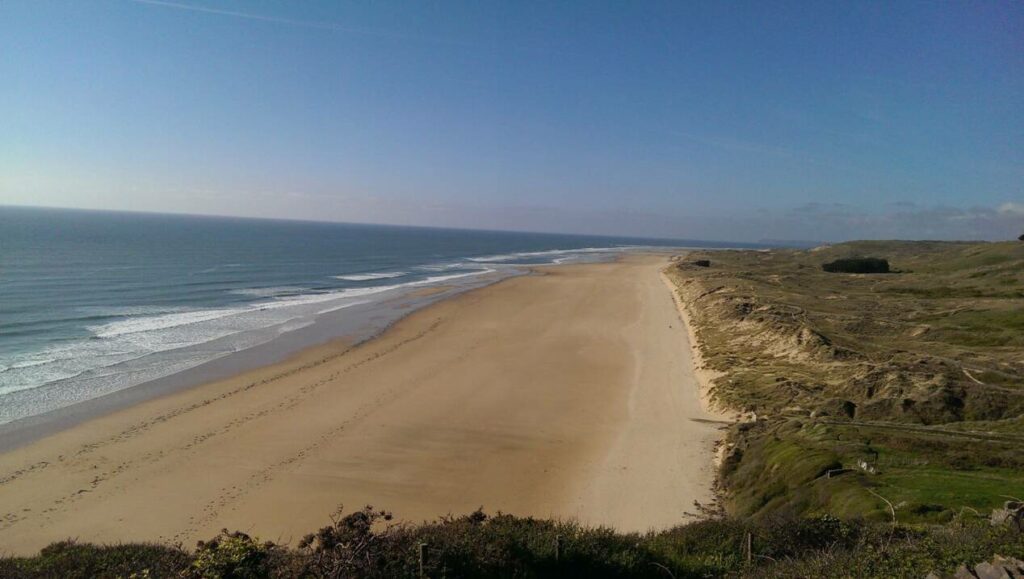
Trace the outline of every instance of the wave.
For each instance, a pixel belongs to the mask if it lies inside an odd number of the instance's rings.
[[[332,276],[336,279],[348,281],[368,281],[384,279],[389,279],[403,276],[409,273],[401,270],[396,272],[387,272],[375,273],[355,274]]]
[[[362,296],[389,291],[406,287],[418,287],[466,277],[474,276],[494,272],[494,269],[480,269],[480,270],[463,273],[428,277],[422,280],[385,286],[378,286],[367,288],[354,288],[342,291],[348,293],[348,297]],[[369,300],[362,300],[317,311],[318,315],[331,312],[356,305],[367,303]]]
[[[244,314],[339,299],[357,294],[348,290],[336,292],[279,297],[271,301],[253,303],[245,306],[230,308],[208,309],[158,315],[134,317],[97,326],[86,327],[96,338],[112,338],[128,334],[144,333],[175,328],[223,319]]]
[[[46,358],[42,359],[29,360],[11,364],[8,368],[14,369],[23,368],[27,368],[41,365],[53,362],[55,360],[51,358]]]
[[[493,269],[483,269],[475,271],[463,273],[438,276],[432,276],[420,281],[403,284],[411,286],[428,285],[434,283],[467,277],[480,275],[497,271]]]
[[[44,358],[40,359],[33,359],[15,362],[5,365],[0,364],[0,373],[1,373],[11,370],[15,370],[44,365],[57,361],[53,358]]]
[[[187,275],[193,275],[211,273],[219,271],[223,269],[245,267],[246,264],[238,263],[229,263],[214,266],[200,270],[191,272]]]
[[[438,263],[416,266],[416,269],[422,271],[430,271],[432,272],[447,271],[455,269],[465,269],[482,268],[486,267],[478,263],[470,262],[461,262]]]
[[[422,280],[400,284],[343,289],[318,293],[278,296],[268,301],[257,302],[243,306],[229,308],[211,309],[138,316],[97,326],[86,327],[96,338],[112,338],[124,335],[164,330],[218,320],[250,313],[319,303],[376,294],[404,287],[426,285],[495,271],[490,269],[483,269],[471,272],[429,277]],[[300,288],[265,288],[259,291],[294,289]]]
[[[84,341],[62,346],[51,347],[31,355],[32,359],[15,361],[7,365],[5,371],[0,372],[0,396],[13,392],[34,388],[58,381],[75,378],[88,372],[143,356],[147,352],[128,352],[118,345],[101,347],[97,341]]]
[[[245,308],[235,308],[204,310],[148,316],[135,317],[98,326],[90,326],[86,328],[98,338],[110,338],[128,334],[161,330],[213,320],[246,312],[252,309],[247,307]]]
[[[471,261],[479,263],[506,262],[524,258],[528,259],[576,254],[606,253],[620,251],[625,248],[619,247],[592,247],[588,248],[568,249],[561,249],[530,252],[521,252],[484,256],[472,257],[466,258]]]
[[[277,287],[254,288],[249,288],[230,290],[232,294],[256,297],[272,297],[291,294],[296,294],[308,290],[308,288],[293,286],[275,286]]]
[[[375,286],[359,288],[349,288],[318,293],[281,297],[271,302],[264,302],[253,305],[262,309],[272,309],[293,306],[319,303],[329,301],[357,297],[384,292],[393,289],[400,287],[406,284],[397,284],[384,286]]]
[[[337,305],[333,305],[323,309],[317,310],[316,314],[319,315],[325,314],[333,312],[351,307],[368,303],[369,300],[359,300]]]
[[[83,306],[76,308],[78,312],[85,314],[86,317],[80,319],[132,316],[159,314],[186,311],[187,307],[179,306],[144,305],[140,306]],[[70,317],[66,319],[76,319]]]

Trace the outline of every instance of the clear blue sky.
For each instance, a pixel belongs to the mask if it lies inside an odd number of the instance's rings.
[[[860,237],[999,238],[1024,231],[1024,2],[772,2],[302,2],[272,1],[6,0],[0,11],[0,203],[533,230],[732,239],[836,239]]]

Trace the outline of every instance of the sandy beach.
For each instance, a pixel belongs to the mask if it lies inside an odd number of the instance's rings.
[[[180,542],[188,547],[224,528],[244,530],[269,540],[294,541],[323,525],[340,505],[351,511],[368,504],[393,511],[399,519],[415,521],[476,510],[577,519],[629,531],[668,527],[686,521],[694,500],[711,501],[713,447],[725,418],[702,405],[688,333],[661,273],[666,256],[630,255],[616,262],[540,268],[534,275],[513,278],[436,303],[407,316],[378,337],[355,347],[341,340],[310,349],[283,362],[159,398],[91,420],[0,456],[0,552],[28,554],[51,542],[69,537],[91,542],[148,541]]]

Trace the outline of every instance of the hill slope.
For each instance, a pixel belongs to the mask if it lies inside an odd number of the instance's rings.
[[[734,426],[722,472],[730,512],[758,516],[777,512],[888,516],[888,499],[902,520],[945,520],[964,508],[989,509],[1001,504],[1007,496],[1024,496],[1024,349],[1024,243],[900,242],[855,242],[808,250],[694,252],[669,272],[694,321],[706,364],[721,375],[712,391],[718,403],[756,418]],[[850,256],[886,258],[895,272],[888,274],[844,274],[823,272],[821,264]],[[691,265],[698,259],[710,259],[711,267]]]

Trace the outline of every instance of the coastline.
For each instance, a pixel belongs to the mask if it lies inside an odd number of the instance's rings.
[[[27,552],[68,536],[87,541],[153,540],[187,543],[213,535],[222,526],[254,531],[267,538],[293,540],[323,524],[340,502],[351,510],[366,502],[394,510],[402,520],[419,520],[476,509],[568,518],[630,530],[668,527],[685,521],[685,508],[712,498],[711,448],[720,437],[717,416],[703,410],[688,353],[691,344],[679,324],[664,323],[678,308],[664,293],[664,256],[628,255],[619,262],[536,268],[540,275],[515,277],[453,296],[438,292],[433,303],[402,317],[375,338],[356,344],[340,340],[305,349],[283,361],[199,386],[170,392],[94,418],[0,456],[0,489],[13,505],[0,524],[0,543],[6,551]]]
[[[146,382],[39,414],[0,424],[0,453],[8,452],[87,422],[151,400],[281,363],[331,343],[343,343],[350,347],[375,338],[406,316],[442,300],[519,275],[529,275],[529,269],[507,269],[497,276],[493,273],[455,283],[396,291],[396,295],[381,301],[355,305],[337,313],[323,316],[310,326],[278,336],[270,341]]]

